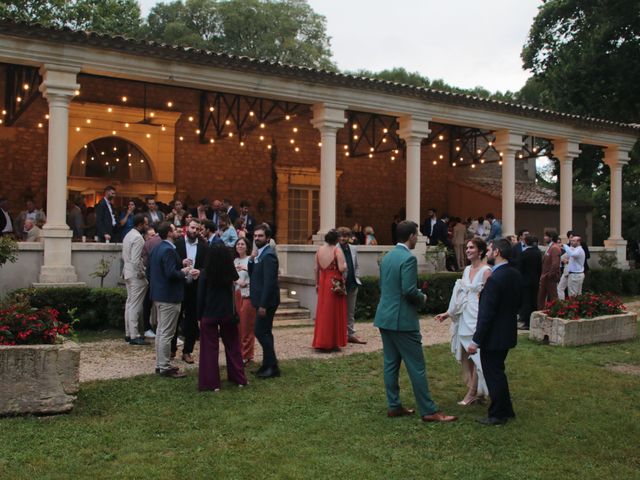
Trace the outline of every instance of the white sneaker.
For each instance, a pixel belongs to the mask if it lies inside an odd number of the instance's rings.
[[[184,345],[184,341],[180,338],[178,338],[177,341],[177,346],[181,347],[182,346]]]
[[[148,329],[144,334],[145,337],[150,338],[155,338],[156,336],[156,334],[152,331],[154,330]]]

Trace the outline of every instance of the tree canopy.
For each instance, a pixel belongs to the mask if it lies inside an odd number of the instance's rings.
[[[522,52],[523,66],[534,73],[518,95],[527,102],[561,111],[625,122],[640,123],[640,89],[637,82],[640,77],[640,2],[636,0],[549,0],[540,7]],[[599,243],[608,236],[609,212],[609,169],[603,166],[600,149],[585,145],[579,158],[574,164],[574,189],[579,196],[590,196],[595,201],[594,228],[594,242]],[[640,186],[640,149],[637,143],[629,166],[625,168],[623,176],[623,235],[627,238],[640,239],[640,198],[637,193]]]

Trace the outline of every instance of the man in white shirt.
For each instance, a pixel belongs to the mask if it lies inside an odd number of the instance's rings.
[[[133,218],[133,227],[124,238],[122,247],[123,269],[123,274],[127,291],[127,298],[125,308],[125,340],[132,345],[149,345],[139,333],[140,321],[143,315],[143,304],[148,286],[142,254],[145,243],[143,233],[146,228],[146,217],[142,214],[136,214]]]
[[[568,296],[570,297],[580,295],[582,292],[582,287],[584,280],[584,274],[585,252],[581,245],[581,236],[574,235],[570,240],[570,245],[563,245],[563,250],[568,256],[568,263],[565,267],[568,271]]]

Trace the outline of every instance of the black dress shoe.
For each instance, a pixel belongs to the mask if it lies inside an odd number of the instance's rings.
[[[129,343],[131,342],[131,338],[129,336],[125,336],[125,342]]]
[[[144,341],[144,337],[138,337],[140,338],[136,338],[132,339],[129,341],[130,345],[135,345],[140,346],[149,345],[149,342]]]
[[[268,367],[263,370],[262,371],[257,373],[258,378],[265,379],[278,377],[282,374],[277,366],[274,367]]]
[[[263,365],[256,370],[254,370],[253,369],[252,374],[257,375],[261,374],[267,367],[266,367]]]
[[[484,417],[486,418],[481,418],[477,420],[478,423],[489,426],[499,425],[503,425],[507,423],[507,418],[497,417]]]

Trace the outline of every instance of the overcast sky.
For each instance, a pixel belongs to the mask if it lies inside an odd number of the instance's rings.
[[[326,17],[334,60],[341,70],[356,70],[361,68],[375,71],[401,66],[410,71],[415,71],[432,79],[442,78],[450,85],[466,88],[482,86],[492,91],[518,90],[523,86],[529,74],[522,70],[520,53],[538,8],[542,4],[540,0],[307,0],[313,9]],[[157,0],[140,0],[144,17]]]

